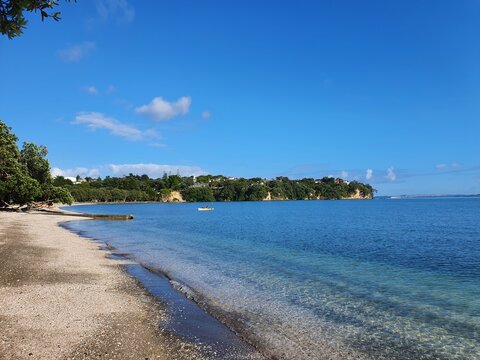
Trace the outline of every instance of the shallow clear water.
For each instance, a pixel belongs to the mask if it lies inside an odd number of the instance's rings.
[[[70,223],[71,228],[107,242],[120,250],[131,254],[141,262],[164,271],[183,289],[192,289],[203,302],[224,315],[224,319],[252,339],[258,341],[272,352],[290,358],[306,359],[315,358],[463,359],[480,359],[480,199],[475,198],[353,201],[307,201],[216,203],[214,212],[197,212],[198,204],[142,204],[79,206],[73,210],[95,213],[133,213],[134,221],[77,221]]]

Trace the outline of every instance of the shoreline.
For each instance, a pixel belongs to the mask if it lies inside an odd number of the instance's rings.
[[[97,239],[86,235],[69,227],[70,220],[60,222],[59,226],[83,238],[91,240],[98,244],[101,249],[107,251],[107,257],[112,259],[127,262],[119,264],[124,272],[135,279],[140,286],[150,293],[153,297],[166,305],[167,311],[173,320],[164,327],[184,341],[199,343],[208,347],[203,351],[207,353],[209,359],[262,359],[269,358],[259,354],[256,347],[260,348],[260,344],[244,337],[229,326],[232,321],[224,322],[227,317],[225,313],[208,305],[203,301],[201,296],[187,285],[178,282],[168,274],[157,268],[151,267],[143,263],[130,254],[122,252],[106,241]]]
[[[154,297],[162,302],[167,302],[172,314],[177,320],[173,326],[166,326],[175,334],[187,341],[198,341],[211,347],[210,354],[215,353],[215,358],[220,355],[219,359],[230,359],[228,353],[233,350],[237,356],[231,359],[244,359],[244,352],[247,359],[272,359],[283,358],[281,353],[274,351],[263,344],[260,339],[249,333],[241,319],[230,313],[208,302],[204,295],[191,288],[186,284],[180,282],[167,273],[158,268],[146,265],[129,253],[122,252],[107,241],[101,240],[88,236],[81,231],[70,229],[68,223],[72,220],[67,220],[58,225],[79,236],[93,241],[99,244],[100,248],[108,252],[108,257],[117,260],[129,261],[127,265],[121,265],[125,272],[131,276]],[[199,321],[210,324],[211,330],[202,325]],[[191,316],[194,320],[190,320],[187,316]],[[210,335],[215,333],[215,339]]]
[[[86,220],[82,217],[65,219],[64,215],[49,215],[0,212],[0,318],[0,357],[22,359],[95,358],[99,356],[123,358],[194,359],[261,359],[261,355],[245,344],[245,348],[229,347],[222,344],[216,349],[212,346],[215,341],[215,330],[210,335],[212,342],[195,343],[176,333],[171,325],[176,321],[168,307],[169,303],[152,292],[144,278],[136,277],[134,273],[141,265],[131,260],[115,256],[113,252],[103,249],[98,242],[65,229],[64,223],[74,220]],[[222,346],[227,347],[227,352],[218,354]],[[198,307],[197,311],[209,315]]]

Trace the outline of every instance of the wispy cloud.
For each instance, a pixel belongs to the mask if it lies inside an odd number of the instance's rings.
[[[98,89],[94,86],[87,86],[86,88],[85,86],[85,91],[89,94],[96,95],[100,94],[99,93]]]
[[[365,179],[368,180],[372,179],[373,175],[373,169],[368,169],[366,170]]]
[[[210,119],[212,115],[210,111],[203,111],[201,114],[202,119],[204,120],[208,120]]]
[[[133,21],[135,17],[135,9],[125,0],[97,0],[96,3],[97,12],[101,19],[105,21],[109,19],[114,19],[118,22],[128,23]]]
[[[114,104],[115,104],[124,108],[128,110],[131,110],[134,106],[129,100],[117,98],[117,99],[114,100]]]
[[[347,179],[349,175],[349,173],[347,171],[343,170],[342,170],[340,174],[340,178],[345,179]]]
[[[75,177],[78,175],[82,177],[90,177],[95,178],[99,176],[100,172],[98,169],[94,168],[90,168],[80,167],[68,169],[63,169],[55,167],[53,167],[52,169],[51,167],[51,172],[52,176]]]
[[[94,42],[84,42],[84,43],[72,46],[68,48],[60,50],[59,55],[62,60],[68,62],[75,62],[79,61],[85,57],[94,50],[96,46]]]
[[[440,170],[453,169],[460,169],[462,166],[462,164],[458,163],[443,163],[435,165],[435,168]]]
[[[99,87],[92,85],[88,86],[86,86],[82,89],[84,89],[86,93],[93,95],[109,95],[114,93],[115,91],[116,93],[116,89],[114,85],[109,85],[101,90]]]
[[[395,181],[397,177],[395,172],[394,171],[394,167],[391,167],[387,169],[387,173],[384,178],[391,182],[393,182]]]
[[[133,126],[125,124],[111,117],[109,117],[102,113],[94,112],[82,112],[77,114],[73,123],[76,124],[83,124],[92,130],[101,129],[107,130],[113,135],[126,138],[132,140],[142,140],[146,138],[154,138],[159,136],[154,130],[141,130]]]
[[[161,97],[156,97],[148,104],[135,108],[136,113],[147,116],[155,120],[159,121],[163,121],[171,119],[188,113],[190,108],[191,102],[191,97],[183,96],[176,101],[170,102],[166,100]]]
[[[183,176],[195,176],[208,174],[205,170],[197,166],[168,165],[153,164],[151,163],[147,164],[140,163],[136,164],[112,164],[108,165],[108,171],[114,175],[119,176],[127,175],[130,173],[141,175],[146,174],[149,176],[154,178],[163,176],[164,173],[171,174],[176,174],[178,173]]]
[[[168,147],[168,145],[163,143],[150,143],[149,146],[151,147],[160,148],[164,148]]]
[[[480,174],[480,165],[472,166],[468,166],[468,167],[458,163],[451,164],[446,164],[443,166],[438,167],[438,165],[442,165],[444,164],[439,164],[435,166],[436,170],[428,171],[406,171],[402,172],[402,178],[411,178],[429,176],[435,176],[456,175],[463,176],[469,174]]]

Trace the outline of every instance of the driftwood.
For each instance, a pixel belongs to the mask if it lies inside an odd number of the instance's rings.
[[[13,204],[9,204],[3,201],[1,201],[0,208],[1,211],[6,211],[15,212],[26,211],[29,209],[29,205],[27,204],[23,205]]]
[[[21,205],[17,204],[11,204],[4,202],[6,201],[1,201],[0,206],[0,210],[7,211],[18,212],[22,211],[23,212],[28,211],[34,209],[53,209],[53,201],[33,202]]]

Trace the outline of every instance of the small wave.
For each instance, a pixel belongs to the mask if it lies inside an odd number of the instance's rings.
[[[196,300],[195,291],[188,286],[184,284],[174,280],[170,280],[170,283],[175,290],[181,293],[186,297],[191,300]]]

